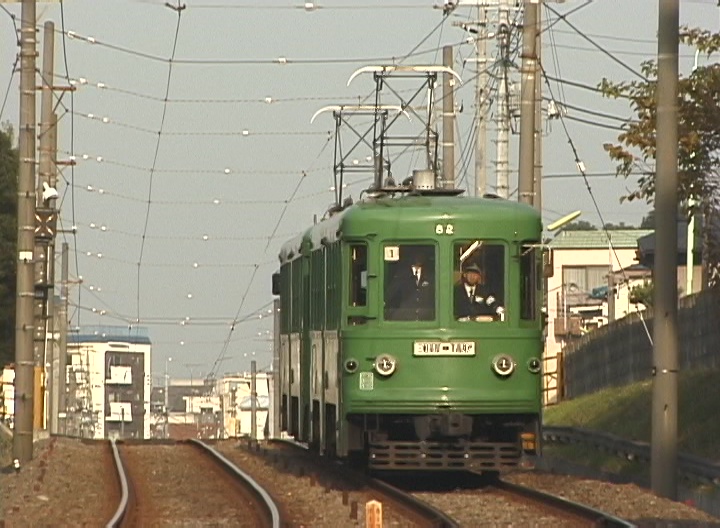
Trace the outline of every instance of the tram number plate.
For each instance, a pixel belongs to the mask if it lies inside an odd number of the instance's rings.
[[[475,342],[439,342],[415,341],[413,353],[416,356],[475,356]]]

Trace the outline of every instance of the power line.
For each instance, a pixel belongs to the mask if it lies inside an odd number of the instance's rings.
[[[160,125],[157,137],[152,165],[149,175],[148,194],[144,226],[141,241],[140,253],[137,264],[137,323],[140,324],[141,294],[141,270],[143,259],[146,238],[149,222],[152,199],[153,178],[158,159],[161,140],[167,112],[167,103],[164,102]],[[173,6],[168,3],[166,5],[177,13],[177,18],[171,54],[169,61],[165,93],[165,101],[167,100],[169,94],[173,68],[173,61],[176,52],[182,14],[185,7],[180,5],[180,0],[177,0],[177,6]]]
[[[619,65],[644,81],[647,81],[646,77],[627,64],[616,57],[610,52],[591,38],[567,19],[567,14],[562,14],[548,4],[545,4],[546,8],[557,16],[561,20],[567,24],[571,28],[581,37],[587,41],[604,54]]]
[[[61,32],[62,50],[66,81],[70,84],[70,77],[68,64],[66,38],[64,4],[64,0],[60,0]],[[71,158],[74,158],[75,140],[74,101],[74,91],[70,91],[70,152]],[[75,184],[75,175],[74,164],[71,164],[70,175],[70,185],[71,211],[72,225],[76,225],[76,204],[74,192]],[[80,274],[79,259],[76,251],[74,251],[74,255],[76,273]],[[81,301],[81,289],[78,289],[78,305]],[[72,235],[75,242],[77,242],[76,233],[73,229]],[[80,314],[78,313],[77,325],[80,326]],[[61,324],[68,324],[64,320]],[[64,196],[61,205],[64,203]]]

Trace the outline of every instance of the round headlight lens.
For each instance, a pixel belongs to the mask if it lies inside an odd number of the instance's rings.
[[[397,365],[397,360],[392,356],[388,354],[382,354],[376,358],[374,366],[377,373],[381,375],[386,377],[391,375],[395,372]]]
[[[540,359],[536,358],[532,358],[528,360],[527,365],[528,370],[532,373],[539,373],[541,369],[542,365]]]
[[[354,373],[358,368],[359,364],[358,364],[357,360],[351,358],[347,360],[346,361],[344,365],[346,372],[350,373]]]
[[[502,377],[506,377],[511,375],[515,368],[515,363],[512,357],[505,354],[501,354],[494,357],[492,361],[492,368],[495,373]]]

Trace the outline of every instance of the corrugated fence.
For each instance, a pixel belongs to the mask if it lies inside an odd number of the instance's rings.
[[[564,396],[568,399],[609,387],[622,385],[651,378],[653,365],[653,348],[648,335],[653,337],[653,313],[651,309],[640,314],[636,313],[591,332],[564,348]],[[709,368],[720,369],[720,287],[680,299],[678,314],[678,336],[680,368]],[[641,319],[641,314],[647,326],[647,331]]]

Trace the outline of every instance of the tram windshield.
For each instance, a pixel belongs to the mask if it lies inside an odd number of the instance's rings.
[[[461,242],[454,244],[454,316],[456,320],[463,322],[489,322],[505,320],[504,294],[505,290],[504,285],[505,269],[504,260],[504,245],[487,243],[479,240],[473,241]]]
[[[430,244],[402,244],[398,245],[385,245],[384,250],[384,319],[392,321],[430,321],[435,319],[435,298],[436,294],[435,271],[435,246]]]

